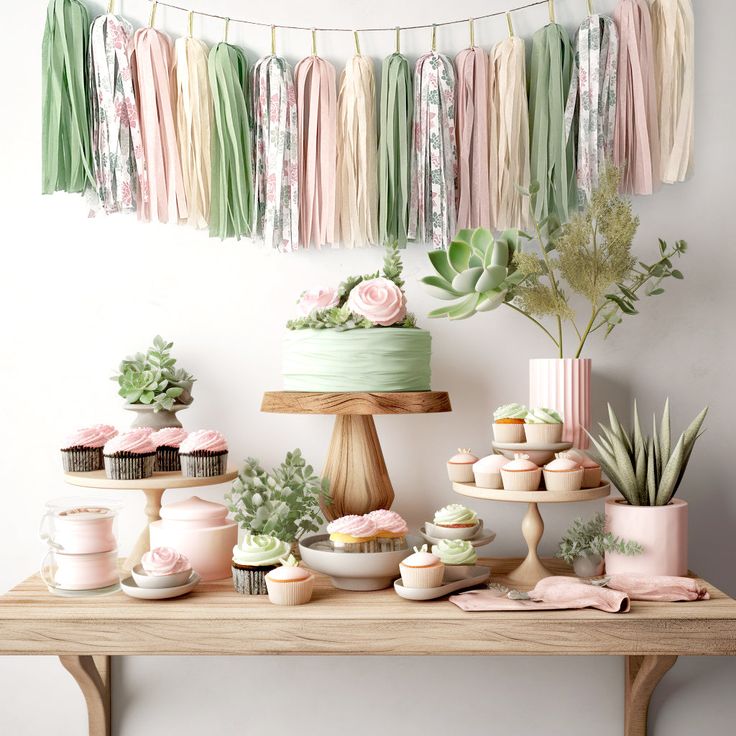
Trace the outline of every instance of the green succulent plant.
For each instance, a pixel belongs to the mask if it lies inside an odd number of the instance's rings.
[[[600,425],[603,434],[596,439],[589,433],[602,468],[630,505],[659,506],[667,505],[674,496],[680,485],[696,441],[701,436],[701,429],[709,407],[703,409],[680,436],[673,448],[671,444],[670,411],[668,399],[665,403],[659,431],[655,414],[653,418],[652,437],[645,436],[641,429],[636,402],[634,404],[634,417],[631,431],[626,432],[609,403],[609,426]]]
[[[605,552],[614,552],[628,556],[633,556],[643,552],[643,547],[637,542],[617,537],[605,529],[605,518],[603,513],[598,513],[588,521],[578,518],[574,520],[561,539],[556,556],[569,564],[573,563],[577,558],[588,553],[592,553],[603,556]]]
[[[146,353],[137,353],[121,361],[118,374],[111,378],[119,384],[118,394],[131,404],[153,405],[154,412],[172,409],[175,403],[188,404],[192,402],[191,388],[195,380],[192,375],[182,369],[175,367],[176,361],[170,354],[173,343],[165,341],[162,337],[157,335]]]

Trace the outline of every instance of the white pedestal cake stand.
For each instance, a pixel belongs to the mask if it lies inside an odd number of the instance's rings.
[[[610,494],[610,485],[605,483],[596,488],[562,492],[554,492],[542,490],[528,492],[479,488],[473,483],[453,483],[453,490],[461,495],[484,500],[523,503],[528,503],[528,508],[521,525],[522,533],[528,547],[528,554],[522,563],[507,575],[508,579],[520,586],[533,587],[541,579],[555,574],[542,563],[537,553],[537,549],[544,532],[544,524],[537,504],[547,503],[569,503],[594,500],[606,497]]]

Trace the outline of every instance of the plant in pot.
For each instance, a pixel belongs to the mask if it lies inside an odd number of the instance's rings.
[[[655,297],[664,293],[664,281],[684,278],[672,261],[685,253],[688,245],[680,239],[672,247],[660,238],[656,259],[648,263],[636,259],[631,248],[639,223],[628,200],[619,195],[620,171],[611,165],[605,171],[588,205],[562,226],[553,216],[533,221],[533,235],[515,230],[504,231],[495,240],[489,229],[460,230],[446,250],[428,253],[435,272],[421,281],[434,297],[450,302],[430,312],[430,316],[458,320],[503,306],[524,316],[540,330],[554,347],[555,358],[530,360],[530,407],[547,406],[563,414],[565,429],[563,439],[585,449],[589,445],[585,430],[590,428],[590,359],[581,357],[588,342],[595,334],[607,336],[625,317],[638,314],[637,307],[643,296]],[[539,185],[535,182],[525,192],[531,199],[533,212]],[[577,313],[581,298],[585,306]]]
[[[592,519],[585,521],[580,518],[575,519],[563,535],[556,556],[572,566],[577,576],[582,577],[591,577],[603,574],[604,562],[604,555],[608,552],[613,552],[625,556],[633,556],[643,553],[643,547],[635,541],[625,540],[616,536],[605,528],[605,518],[603,513],[598,513]]]
[[[615,535],[635,539],[643,546],[643,553],[635,557],[624,557],[615,551],[605,552],[606,571],[613,574],[627,572],[655,575],[687,575],[687,531],[688,503],[674,497],[680,485],[707,413],[707,407],[700,412],[672,446],[669,403],[667,399],[658,429],[656,414],[653,419],[651,436],[644,436],[635,402],[632,428],[627,432],[609,404],[609,426],[601,425],[602,434],[597,438],[591,438],[602,468],[624,499],[608,499],[605,504],[606,528]]]
[[[157,335],[145,353],[140,352],[121,361],[117,374],[111,378],[119,384],[118,394],[126,400],[125,408],[136,412],[136,418],[133,423],[132,427],[151,427],[157,429],[167,427],[182,427],[175,413],[185,408],[193,401],[191,391],[195,378],[185,370],[176,367],[176,359],[171,356],[172,342],[165,341],[161,336]]]
[[[331,504],[328,478],[319,479],[312,466],[307,464],[299,449],[287,453],[284,461],[268,474],[255,458],[248,458],[225,497],[234,519],[247,533],[273,536],[282,541],[291,544],[293,553],[298,555],[298,541],[306,532],[318,532],[323,520],[319,503]]]

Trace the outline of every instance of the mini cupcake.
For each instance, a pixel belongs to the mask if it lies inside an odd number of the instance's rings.
[[[359,553],[374,552],[378,550],[376,539],[378,528],[375,521],[367,516],[353,515],[347,515],[334,520],[327,525],[327,530],[333,550],[339,552]]]
[[[501,406],[495,410],[494,415],[493,431],[494,441],[502,443],[521,443],[525,441],[525,430],[524,421],[527,414],[527,410],[526,406],[514,403]]]
[[[147,478],[152,476],[156,457],[156,448],[151,439],[151,433],[144,428],[130,430],[115,436],[106,442],[103,449],[104,464],[107,477],[118,480],[129,480]]]
[[[184,429],[172,427],[158,430],[151,434],[151,439],[156,446],[156,459],[155,470],[159,472],[174,472],[181,470],[181,464],[179,456],[179,447],[188,434]]]
[[[503,486],[500,469],[511,461],[503,455],[493,454],[480,459],[473,467],[473,472],[477,488],[495,489],[501,489]]]
[[[445,567],[439,557],[427,551],[427,544],[420,548],[414,547],[414,553],[401,561],[399,566],[403,585],[408,588],[433,588],[441,585],[444,577]]]
[[[298,566],[298,562],[292,554],[289,557],[281,560],[281,566],[274,569],[267,573],[265,578],[269,600],[272,604],[290,606],[308,603],[311,599],[314,583],[314,576],[307,570]]]
[[[476,512],[460,504],[450,504],[435,512],[433,521],[425,524],[426,531],[429,536],[440,539],[469,539],[475,535],[483,524]]]
[[[445,578],[449,581],[458,580],[469,575],[471,570],[477,564],[477,553],[471,542],[464,540],[446,540],[440,540],[439,544],[432,546],[432,553],[440,558],[445,567]]]
[[[375,523],[377,528],[376,538],[375,540],[379,551],[392,551],[406,548],[406,536],[408,532],[408,527],[405,520],[395,512],[389,510],[381,509],[370,512],[364,516]]]
[[[466,483],[473,483],[473,475],[472,466],[479,459],[469,451],[471,450],[460,448],[457,453],[450,458],[447,463],[448,476],[451,482]]]
[[[566,452],[568,457],[583,467],[583,476],[581,488],[586,489],[600,487],[602,478],[601,475],[601,466],[594,460],[585,453],[579,450],[573,449]]]
[[[575,491],[580,490],[583,478],[583,467],[576,461],[572,459],[565,453],[556,453],[556,459],[544,466],[544,476],[546,489],[549,491]]]
[[[179,454],[183,476],[188,477],[211,477],[222,475],[227,472],[228,445],[224,436],[219,432],[212,430],[198,430],[189,434],[181,443],[179,447]]]
[[[98,424],[88,427],[80,428],[70,434],[63,440],[61,449],[64,472],[91,472],[104,468],[103,447],[108,440],[117,435],[117,430],[110,425]]]
[[[562,417],[555,410],[543,407],[540,407],[529,411],[525,419],[525,424],[524,428],[527,442],[533,444],[551,444],[558,443],[562,440],[563,424]]]
[[[520,453],[514,453],[514,459],[505,465],[500,469],[504,489],[514,491],[535,491],[539,489],[542,473],[542,469],[534,463],[530,461],[528,455]]]
[[[232,573],[235,590],[241,594],[252,595],[266,595],[268,592],[266,584],[266,575],[276,569],[281,559],[286,557],[290,552],[290,545],[270,535],[258,535],[246,534],[240,544],[233,547]]]

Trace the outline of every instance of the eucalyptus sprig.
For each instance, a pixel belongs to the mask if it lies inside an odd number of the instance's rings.
[[[603,556],[605,552],[615,552],[622,555],[631,556],[643,553],[643,548],[638,542],[624,539],[617,537],[605,529],[605,514],[599,513],[587,522],[580,518],[576,518],[562,536],[556,556],[571,565],[581,555],[591,552]]]

